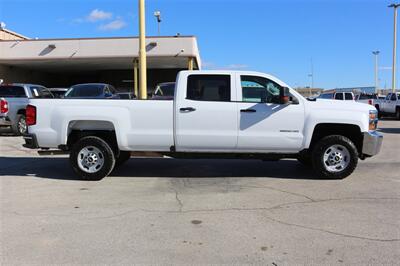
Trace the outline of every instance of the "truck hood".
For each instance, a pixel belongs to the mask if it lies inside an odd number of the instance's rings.
[[[309,107],[313,110],[323,110],[342,111],[359,112],[363,113],[367,113],[372,110],[376,110],[377,109],[373,106],[368,104],[355,102],[356,101],[344,101],[336,100],[322,99],[318,99],[315,101],[309,101],[307,102]]]

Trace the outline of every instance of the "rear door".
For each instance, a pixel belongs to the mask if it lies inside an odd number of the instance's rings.
[[[178,86],[175,104],[175,142],[177,151],[190,151],[219,152],[234,151],[237,145],[237,130],[238,126],[237,115],[237,104],[232,99],[235,94],[235,88],[234,79],[232,75],[228,73],[224,74],[189,74],[183,71],[178,78]]]

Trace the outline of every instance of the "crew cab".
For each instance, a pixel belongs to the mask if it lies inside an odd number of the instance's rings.
[[[395,116],[399,121],[400,119],[400,92],[395,92],[397,93],[389,93],[384,100],[379,100],[381,101],[377,102],[376,107],[379,111],[379,115],[384,115]]]
[[[69,153],[71,165],[77,175],[86,180],[98,180],[110,174],[114,168],[130,158],[131,152],[142,154],[149,152],[176,158],[229,158],[275,160],[287,158],[296,158],[305,165],[312,166],[318,176],[328,178],[343,178],[349,176],[355,169],[359,158],[364,159],[375,155],[379,152],[382,142],[382,135],[376,132],[377,121],[377,111],[373,106],[352,102],[323,100],[325,99],[307,100],[280,80],[270,75],[256,72],[230,71],[182,71],[177,75],[174,99],[162,101],[156,100],[121,100],[81,99],[73,100],[57,99],[46,101],[38,99],[31,99],[26,111],[29,133],[25,137],[25,147],[32,148],[57,149]]]

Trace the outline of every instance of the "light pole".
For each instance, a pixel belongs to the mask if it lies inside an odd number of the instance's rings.
[[[147,99],[147,62],[146,53],[145,20],[145,0],[139,0],[139,77],[140,81],[139,92],[139,99],[143,100]]]
[[[155,11],[154,14],[155,18],[156,17],[158,25],[158,36],[160,36],[160,24],[162,20],[161,19],[161,12],[159,11]]]
[[[375,93],[378,93],[379,86],[378,71],[378,58],[380,51],[373,51],[372,53],[375,57]]]
[[[392,4],[387,7],[394,8],[394,30],[393,53],[393,57],[392,76],[392,92],[395,92],[396,90],[396,61],[397,43],[397,9],[400,5],[400,4]]]
[[[308,75],[311,79],[311,86],[309,92],[311,98],[312,95],[312,90],[314,87],[314,71],[313,60],[311,57],[311,73]]]

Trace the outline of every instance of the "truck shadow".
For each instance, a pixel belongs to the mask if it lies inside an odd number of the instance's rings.
[[[400,128],[379,128],[378,131],[383,133],[390,134],[400,134]]]
[[[150,178],[229,178],[253,177],[272,178],[295,179],[317,179],[312,170],[305,167],[294,160],[286,160],[275,162],[265,162],[258,160],[214,160],[210,159],[198,160],[169,159],[157,158],[131,158],[128,162],[113,171],[108,178],[117,177]],[[0,157],[0,176],[31,176],[37,178],[43,178],[59,180],[79,180],[70,167],[68,158],[52,157],[54,158],[34,157]]]

